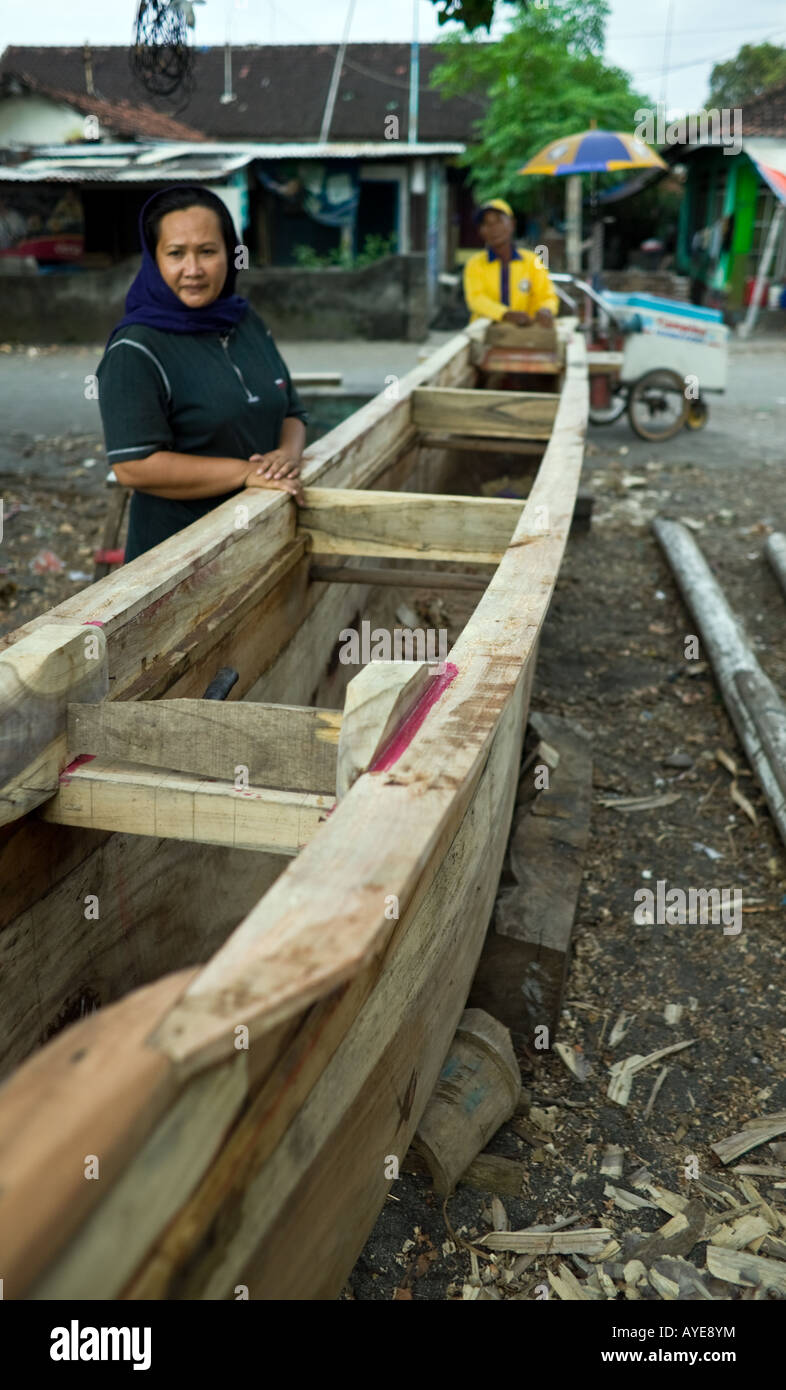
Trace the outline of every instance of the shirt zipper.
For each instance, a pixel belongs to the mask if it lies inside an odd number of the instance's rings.
[[[226,354],[227,360],[237,376],[246,393],[248,403],[258,403],[260,398],[250,392],[246,384],[239,368],[232,360],[229,354],[228,344],[229,332],[220,335],[221,344]]]

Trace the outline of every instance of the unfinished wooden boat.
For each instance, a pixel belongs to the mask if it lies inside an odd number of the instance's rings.
[[[139,1299],[328,1298],[338,1295],[383,1203],[437,1078],[466,1000],[491,912],[511,815],[538,638],[560,566],[577,492],[588,403],[584,345],[571,322],[560,323],[553,394],[475,389],[488,346],[485,321],[473,325],[307,450],[305,508],[269,490],[229,501],[179,535],[4,639],[0,659],[0,1261],[5,1299]],[[348,631],[391,631],[396,605],[419,590],[465,609],[463,630],[437,666],[418,653],[361,668],[340,659]],[[482,481],[515,465],[532,470],[527,501],[482,495]],[[201,698],[223,666],[240,673],[227,701]]]

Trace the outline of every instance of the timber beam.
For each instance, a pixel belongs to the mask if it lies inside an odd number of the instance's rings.
[[[41,817],[48,822],[85,828],[180,840],[294,856],[307,844],[336,802],[332,796],[253,787],[242,778],[235,784],[115,762],[98,760],[70,768],[61,776],[61,788],[41,810]]]
[[[470,563],[498,563],[508,547],[526,504],[521,500],[365,490],[305,488],[303,505],[298,512],[298,532],[310,536],[313,551],[322,554],[354,555],[395,558],[461,559]]]
[[[559,403],[559,394],[546,392],[526,392],[433,387],[417,389],[413,394],[412,421],[419,429],[433,433],[452,433],[464,436],[506,438],[517,440],[547,440],[551,437]]]
[[[364,568],[344,566],[330,566],[316,563],[311,565],[308,578],[312,582],[355,584],[365,584],[384,587],[403,587],[476,591],[485,590],[490,582],[490,576],[441,571],[372,567]]]
[[[342,716],[339,710],[238,701],[222,702],[198,699],[175,699],[158,701],[69,704],[67,740],[70,760],[85,755],[235,782],[240,767],[249,784],[276,790],[331,794],[335,789],[337,748]]]

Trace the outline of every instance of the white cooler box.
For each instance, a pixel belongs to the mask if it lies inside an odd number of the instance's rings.
[[[621,380],[626,383],[632,383],[649,371],[662,368],[674,371],[682,377],[696,375],[700,392],[725,391],[729,329],[723,324],[721,311],[640,293],[626,294],[602,291],[602,299],[621,324],[638,321],[641,330],[625,334]]]

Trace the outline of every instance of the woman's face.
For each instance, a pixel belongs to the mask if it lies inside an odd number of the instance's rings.
[[[161,220],[156,251],[156,263],[165,282],[187,307],[203,307],[213,302],[221,292],[227,275],[227,255],[218,214],[211,209],[199,205],[168,213]]]

